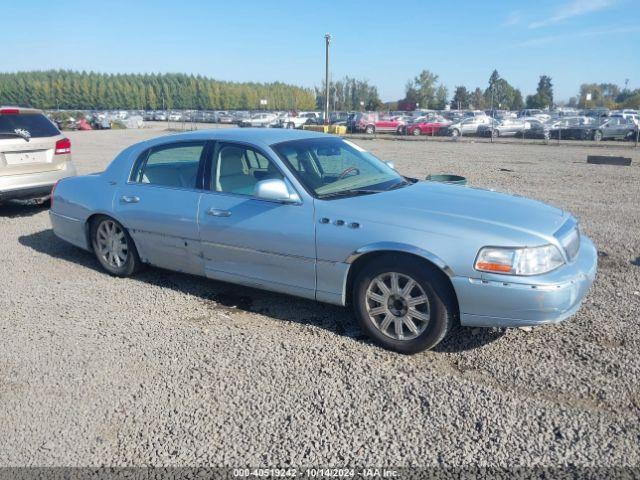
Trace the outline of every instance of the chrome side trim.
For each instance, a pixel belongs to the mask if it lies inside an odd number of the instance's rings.
[[[345,263],[350,264],[363,255],[373,252],[380,251],[402,252],[411,254],[422,257],[436,265],[450,277],[456,276],[451,268],[440,258],[430,252],[408,244],[393,242],[380,242],[358,248],[345,259]]]
[[[76,218],[71,217],[57,213],[53,211],[51,211],[48,213],[57,217],[72,221],[77,222],[81,222],[81,220]]]

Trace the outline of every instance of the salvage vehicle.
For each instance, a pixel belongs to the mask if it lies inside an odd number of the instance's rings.
[[[557,139],[588,140],[592,139],[594,129],[597,125],[592,117],[582,116],[573,116],[569,117],[563,117],[549,124],[550,134],[550,138]]]
[[[15,199],[35,199],[43,202],[49,198],[52,188],[59,179],[76,175],[76,170],[71,158],[71,143],[49,119],[40,110],[14,107],[0,107],[0,202]]]
[[[242,119],[237,122],[240,127],[272,127],[278,125],[278,116],[274,114],[270,113],[258,113]]]
[[[390,133],[402,134],[405,126],[407,122],[403,116],[381,116],[375,112],[358,113],[354,119],[356,132],[363,132],[367,134],[381,133],[385,132]]]
[[[482,136],[505,137],[520,135],[525,131],[528,126],[524,120],[519,118],[506,118],[500,122],[498,120],[491,123],[480,125],[478,128],[478,135]]]
[[[56,236],[94,253],[101,266],[111,275],[123,277],[135,274],[144,264],[339,305],[350,305],[364,332],[382,346],[403,353],[413,353],[436,346],[459,324],[477,327],[512,327],[559,322],[576,313],[596,274],[597,256],[593,243],[581,231],[575,218],[566,211],[529,199],[496,192],[405,177],[361,147],[340,137],[307,131],[284,129],[232,129],[203,131],[165,136],[133,145],[119,154],[102,173],[60,180],[54,191],[50,218]]]
[[[431,116],[430,118],[410,123],[407,124],[405,130],[407,135],[419,136],[420,135],[438,135],[452,123],[439,116]]]
[[[217,112],[217,119],[218,123],[225,124],[231,124],[235,122],[235,118],[234,117],[231,113],[224,111],[219,111],[221,112]]]
[[[610,139],[619,139],[623,140],[629,138],[635,138],[636,130],[636,125],[632,117],[614,116],[608,117],[608,118],[593,130],[593,140],[598,141]]]
[[[479,116],[467,117],[456,123],[453,123],[447,127],[445,133],[453,137],[457,137],[463,135],[477,135],[480,125],[492,125],[494,121],[491,117],[485,116]]]
[[[540,119],[537,117],[530,117],[528,118],[524,118],[525,124],[525,130],[521,133],[525,138],[540,139],[548,140],[550,137],[550,127]]]
[[[292,113],[288,113],[278,118],[279,127],[293,129],[297,128],[301,128],[305,125],[310,123],[309,117],[303,117],[291,114]]]

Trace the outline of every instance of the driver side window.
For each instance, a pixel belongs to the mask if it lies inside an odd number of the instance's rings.
[[[217,150],[212,167],[210,189],[214,191],[252,196],[256,185],[259,181],[267,179],[283,179],[283,176],[273,162],[256,150],[242,145],[222,144]]]

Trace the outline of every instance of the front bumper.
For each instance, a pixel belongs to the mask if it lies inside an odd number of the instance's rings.
[[[479,279],[463,277],[455,277],[451,279],[459,301],[461,324],[465,326],[484,327],[509,327],[530,326],[561,322],[576,313],[595,278],[597,267],[597,251],[589,238],[583,235],[579,252],[573,262],[545,275],[530,277],[506,277],[501,281],[496,274],[489,279]]]
[[[71,160],[64,163],[63,168],[49,171],[19,175],[14,175],[0,176],[0,200],[24,199],[44,197],[50,195],[52,188],[57,181],[63,178],[77,175],[75,167]]]

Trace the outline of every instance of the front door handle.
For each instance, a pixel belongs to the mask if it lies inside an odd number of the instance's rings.
[[[207,212],[207,214],[211,216],[222,217],[229,217],[231,216],[231,212],[227,210],[223,210],[212,208],[210,208]]]
[[[126,196],[126,195],[121,197],[121,203],[129,203],[127,204],[134,203],[138,203],[140,200],[141,199],[137,196]]]

